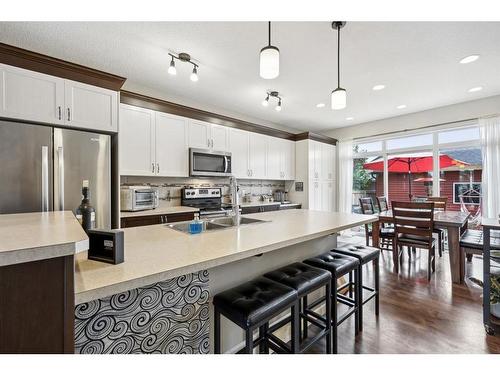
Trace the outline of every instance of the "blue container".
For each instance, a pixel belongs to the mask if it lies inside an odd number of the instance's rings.
[[[199,215],[197,214],[195,214],[194,220],[189,223],[189,233],[192,234],[197,234],[202,232],[203,230],[203,223],[200,219],[199,221]]]

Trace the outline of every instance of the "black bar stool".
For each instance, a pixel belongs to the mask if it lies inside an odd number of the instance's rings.
[[[305,260],[304,263],[320,268],[324,269],[330,272],[332,276],[331,298],[332,310],[332,331],[333,353],[338,353],[337,336],[337,327],[354,314],[355,319],[355,334],[357,335],[359,331],[359,319],[358,314],[361,308],[361,297],[356,286],[355,288],[354,298],[345,296],[338,292],[343,290],[349,286],[349,282],[337,287],[336,285],[337,279],[352,272],[354,273],[355,281],[355,285],[359,284],[359,261],[355,258],[337,253],[329,252],[319,256]],[[340,317],[337,313],[337,304],[338,302],[349,307]],[[322,302],[323,299],[319,299],[308,305],[306,309],[311,310]]]
[[[221,314],[245,330],[245,347],[241,352],[249,354],[253,353],[253,349],[258,345],[261,353],[267,352],[270,344],[277,347],[275,351],[280,352],[299,353],[299,301],[297,291],[292,288],[264,277],[259,277],[255,279],[215,295],[213,300],[214,308],[214,353],[221,354],[221,345],[220,318]],[[271,319],[286,311],[291,308],[291,344],[285,348],[280,348],[279,344],[271,343],[266,331]],[[259,337],[254,342],[253,331],[259,327]]]
[[[301,304],[301,311],[300,316],[303,323],[302,333],[300,337],[307,338],[308,322],[320,328],[320,332],[305,343],[301,342],[299,351],[302,353],[315,343],[326,336],[326,354],[332,353],[331,340],[331,302],[329,298],[325,298],[325,315],[323,316],[307,308],[307,295],[321,288],[325,288],[325,296],[331,295],[331,273],[325,270],[308,265],[303,263],[297,262],[265,274],[264,277],[268,278],[292,288],[297,291]],[[273,331],[287,323],[286,321],[275,324],[268,330],[268,334],[272,334]]]
[[[346,244],[331,251],[332,252],[354,257],[360,261],[358,273],[359,275],[359,280],[358,287],[360,288],[358,292],[362,299],[359,314],[359,330],[362,331],[363,327],[363,305],[370,301],[371,299],[375,298],[375,313],[377,317],[379,314],[379,301],[380,297],[379,288],[379,264],[380,250],[370,246]],[[362,266],[371,262],[373,263],[374,273],[373,287],[369,287],[363,283]],[[368,296],[364,298],[363,290],[367,290],[369,292]],[[352,288],[352,278],[349,281],[349,287]]]

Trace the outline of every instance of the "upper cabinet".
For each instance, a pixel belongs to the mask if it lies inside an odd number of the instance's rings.
[[[249,163],[249,132],[237,129],[229,129],[229,150],[231,153],[232,158],[231,161],[232,173],[238,178],[250,178]]]
[[[118,131],[118,92],[40,73],[3,64],[0,64],[0,117],[11,118],[95,130],[114,132]]]
[[[64,98],[64,79],[2,64],[0,64],[0,116],[2,117],[57,124],[63,124]]]
[[[189,147],[194,148],[207,149],[217,151],[228,151],[228,128],[223,126],[208,123],[194,120],[190,120],[188,125],[189,129]]]
[[[279,138],[271,137],[267,137],[267,179],[286,180],[293,180],[295,177],[295,142]]]
[[[182,117],[122,104],[120,108],[120,134],[119,139],[120,175],[161,176],[188,177],[188,135],[187,120]]]
[[[118,93],[114,91],[74,81],[65,80],[64,90],[65,96],[65,123],[71,126],[88,129],[94,129],[112,132],[116,132],[118,127]]]

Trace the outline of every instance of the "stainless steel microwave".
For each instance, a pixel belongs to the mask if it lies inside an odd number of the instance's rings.
[[[232,176],[231,161],[231,153],[204,149],[190,148],[189,153],[190,176]]]
[[[158,207],[159,203],[158,191],[154,188],[145,186],[122,186],[120,190],[120,211],[137,211],[153,209]]]

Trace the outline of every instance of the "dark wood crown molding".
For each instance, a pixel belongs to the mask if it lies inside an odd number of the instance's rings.
[[[115,75],[73,63],[6,44],[0,42],[0,62],[9,65],[59,77],[113,90],[118,92],[125,82],[126,78]]]
[[[298,141],[308,139],[328,144],[335,145],[338,141],[339,140],[324,135],[310,132],[303,132],[305,133],[300,133],[295,135],[295,140]]]
[[[126,104],[149,109],[208,122],[215,124],[262,134],[285,139],[295,141],[295,134],[264,126],[222,115],[194,108],[158,99],[129,91],[122,90],[120,94],[120,102]]]

